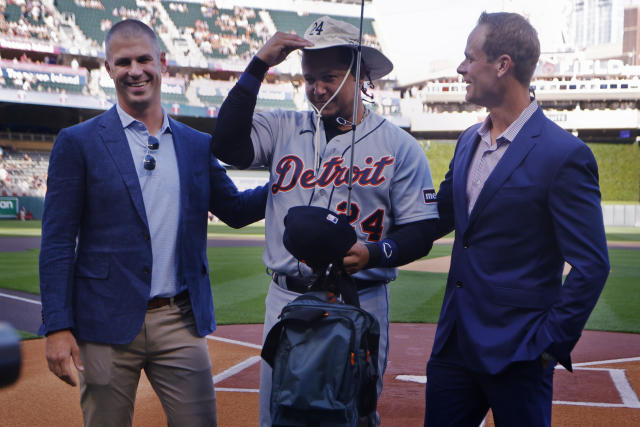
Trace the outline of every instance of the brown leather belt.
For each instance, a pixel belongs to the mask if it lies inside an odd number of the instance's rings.
[[[181,302],[187,300],[189,296],[188,290],[186,290],[172,297],[155,297],[148,301],[147,310],[155,309],[178,302]]]

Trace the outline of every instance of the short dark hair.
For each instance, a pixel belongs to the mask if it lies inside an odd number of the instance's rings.
[[[105,51],[108,55],[111,39],[117,34],[135,35],[144,34],[150,38],[154,45],[158,54],[161,51],[158,39],[154,31],[144,23],[138,20],[132,19],[125,19],[113,25],[105,37]]]
[[[515,78],[524,85],[528,86],[535,71],[540,55],[540,45],[537,33],[531,24],[521,15],[514,13],[501,12],[493,13],[482,12],[478,20],[478,26],[482,25],[486,26],[487,31],[483,49],[489,60],[494,60],[503,54],[509,55],[515,64]]]

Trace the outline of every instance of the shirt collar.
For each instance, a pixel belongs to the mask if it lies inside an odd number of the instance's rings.
[[[533,98],[530,103],[522,112],[516,120],[510,124],[506,130],[496,138],[496,141],[512,142],[517,135],[538,108],[538,102]],[[489,114],[485,119],[482,125],[477,132],[480,137],[484,137],[490,132],[491,126],[491,117]]]
[[[116,102],[116,109],[122,124],[124,130],[134,123],[139,123],[145,125],[122,109],[120,105]],[[162,107],[163,118],[163,122],[160,130],[160,134],[163,134],[167,132],[172,133],[172,132],[166,111]]]

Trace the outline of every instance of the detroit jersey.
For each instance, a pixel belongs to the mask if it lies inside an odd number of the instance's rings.
[[[271,270],[293,276],[309,275],[310,269],[296,260],[283,246],[284,219],[290,207],[305,205],[324,207],[338,213],[347,213],[348,188],[348,173],[350,164],[352,131],[337,135],[327,143],[323,121],[320,121],[319,140],[320,164],[318,170],[314,170],[314,140],[315,126],[314,113],[277,110],[254,114],[251,135],[254,151],[253,166],[265,166],[269,168],[271,189],[267,199],[266,215],[264,263]],[[413,137],[377,114],[370,112],[356,129],[354,166],[350,221],[362,243],[376,242],[384,238],[393,226],[438,217],[433,181],[428,163],[423,151]],[[355,277],[371,280],[393,280],[396,276],[396,268],[376,268],[360,271]]]

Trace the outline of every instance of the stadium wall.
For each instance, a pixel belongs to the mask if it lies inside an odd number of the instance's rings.
[[[602,200],[606,202],[640,202],[640,147],[637,143],[629,144],[589,143],[588,145],[593,152],[598,164]],[[419,140],[428,158],[437,192],[440,183],[444,178],[455,149],[455,141]]]
[[[0,219],[16,219],[20,209],[25,208],[27,214],[31,214],[29,218],[38,220],[42,219],[42,215],[44,202],[44,198],[27,196],[0,196]]]
[[[636,202],[640,202],[640,145],[636,144],[612,144],[590,143],[589,146],[593,152],[598,164],[602,200],[610,202],[619,201]]]

